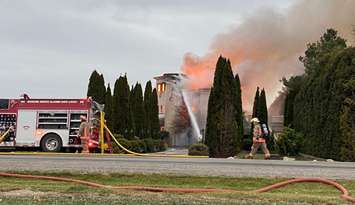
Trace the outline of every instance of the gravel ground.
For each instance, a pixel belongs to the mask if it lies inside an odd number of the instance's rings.
[[[239,159],[219,159],[197,158],[182,158],[160,157],[139,157],[117,156],[86,156],[76,154],[72,155],[0,155],[0,171],[50,171],[89,172],[106,172],[137,173],[153,173],[183,175],[216,176],[227,176],[240,177],[244,176],[259,177],[317,177],[333,179],[355,179],[355,163],[339,162],[324,162],[302,161],[253,160]]]

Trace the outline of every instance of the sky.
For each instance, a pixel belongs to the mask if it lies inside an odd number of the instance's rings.
[[[113,85],[116,78],[126,73],[131,84],[137,82],[144,83],[163,73],[170,72],[179,72],[183,62],[184,55],[188,52],[199,54],[204,54],[213,40],[217,35],[243,23],[245,18],[255,14],[262,8],[269,8],[283,13],[295,2],[284,0],[228,0],[224,1],[206,0],[177,0],[173,1],[159,0],[75,0],[0,0],[0,68],[2,80],[0,98],[18,98],[23,92],[34,98],[79,98],[86,97],[88,78],[94,69],[104,74],[106,82]]]

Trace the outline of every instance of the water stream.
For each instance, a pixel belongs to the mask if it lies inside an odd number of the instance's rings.
[[[191,105],[186,93],[187,92],[183,89],[181,89],[181,93],[183,98],[183,100],[187,108],[187,109],[190,119],[192,126],[193,129],[198,140],[199,142],[202,138],[201,133],[200,134],[200,129],[198,124],[194,113],[193,113]]]
[[[201,135],[199,126],[197,122],[195,114],[193,113],[190,101],[188,98],[187,94],[184,88],[183,88],[185,83],[185,79],[180,73],[179,75],[180,80],[179,85],[180,83],[179,89],[181,90],[181,94],[184,102],[187,108],[187,109],[190,119],[193,130],[195,134],[194,137],[197,137],[197,141],[203,140],[202,139],[202,135]]]

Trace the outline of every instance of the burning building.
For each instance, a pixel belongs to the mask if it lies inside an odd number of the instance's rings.
[[[169,133],[168,145],[172,147],[186,147],[200,140],[204,137],[206,124],[208,99],[210,91],[210,88],[191,89],[185,89],[184,85],[184,81],[188,77],[178,73],[166,73],[162,75],[155,77],[158,96],[159,116],[161,128]]]
[[[207,120],[208,102],[211,88],[191,88],[188,83],[187,85],[185,80],[189,79],[186,75],[175,73],[165,73],[165,74],[155,77],[158,96],[159,116],[161,129],[170,133],[167,142],[170,147],[185,147],[204,139]],[[273,128],[274,133],[280,133],[283,128],[283,123],[282,108],[278,108],[279,112],[275,113],[273,112],[269,113],[269,125],[272,130]],[[245,112],[243,124],[244,124],[244,135],[250,135],[250,121],[252,117],[248,112]],[[275,106],[278,107],[279,105],[273,102],[270,111],[275,110]]]

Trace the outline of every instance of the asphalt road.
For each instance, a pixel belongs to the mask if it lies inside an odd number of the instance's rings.
[[[92,156],[70,155],[0,155],[0,171],[49,171],[53,172],[57,171],[76,172],[102,172],[141,173],[155,173],[185,175],[216,176],[232,176],[236,177],[241,176],[259,177],[263,176],[274,177],[317,177],[333,179],[355,179],[355,163],[335,162],[290,161],[264,160],[228,159],[189,158],[153,157],[110,156]]]

